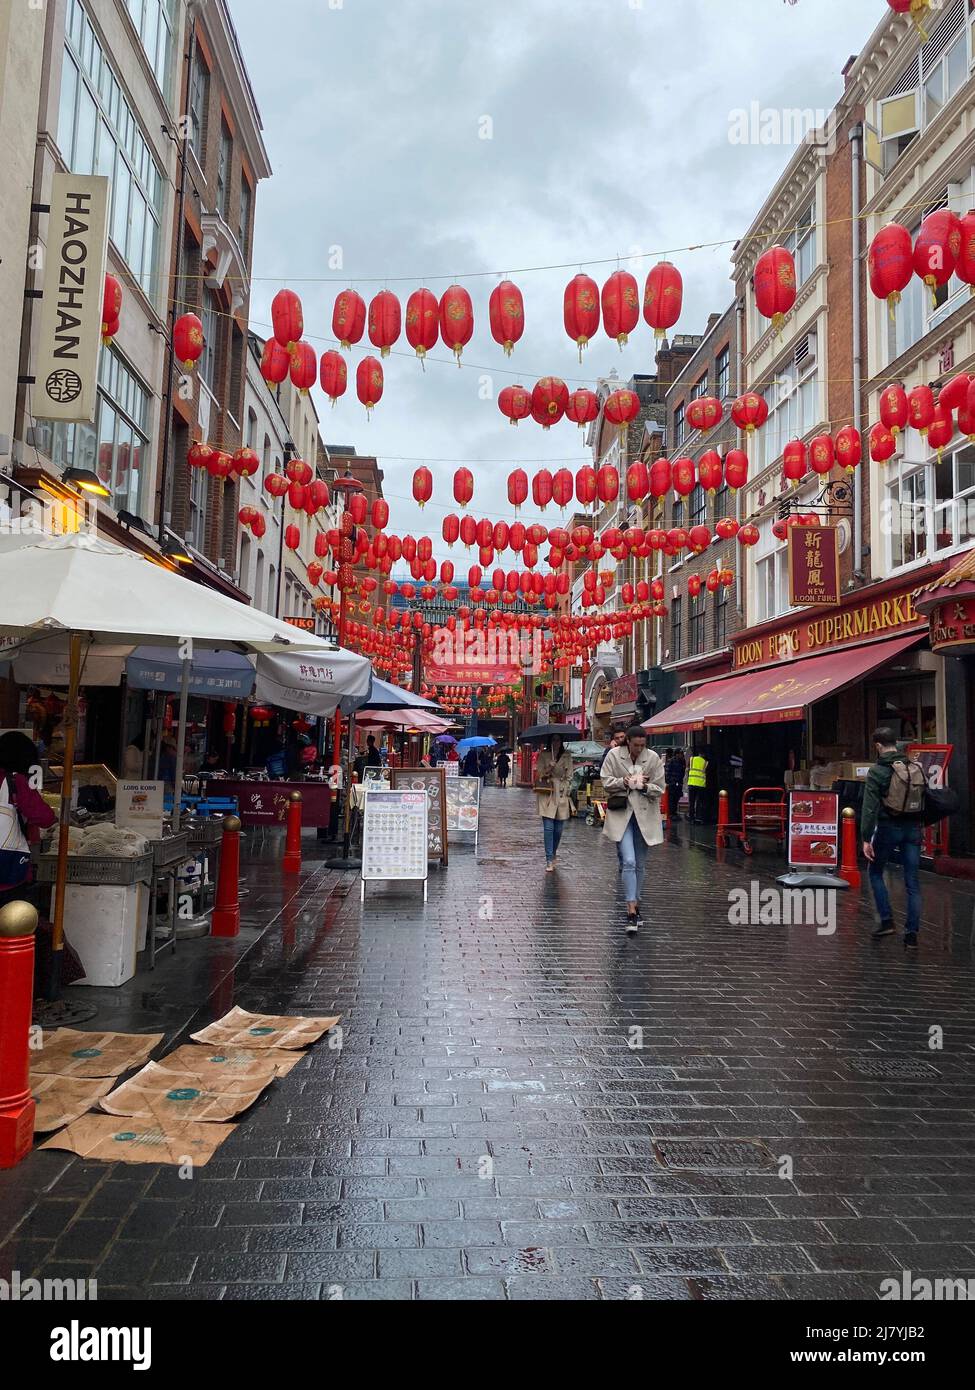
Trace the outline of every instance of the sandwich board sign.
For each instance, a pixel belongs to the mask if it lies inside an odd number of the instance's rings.
[[[360,898],[364,899],[366,881],[422,881],[425,901],[427,894],[428,860],[427,848],[428,826],[428,799],[426,790],[407,788],[388,789],[370,787],[364,806]]]

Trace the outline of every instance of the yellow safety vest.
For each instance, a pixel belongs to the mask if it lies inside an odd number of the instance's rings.
[[[694,756],[690,759],[688,775],[688,785],[694,787],[706,787],[706,775],[707,763],[706,759],[700,756]]]

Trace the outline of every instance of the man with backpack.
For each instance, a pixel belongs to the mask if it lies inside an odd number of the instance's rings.
[[[905,949],[917,949],[920,920],[921,896],[919,876],[920,854],[925,805],[926,779],[921,764],[898,751],[894,730],[885,726],[876,729],[872,736],[878,760],[869,771],[864,794],[860,824],[863,852],[869,863],[869,877],[880,921],[873,935],[876,940],[894,933],[892,910],[884,878],[884,869],[897,854],[903,869],[907,904],[904,940]]]

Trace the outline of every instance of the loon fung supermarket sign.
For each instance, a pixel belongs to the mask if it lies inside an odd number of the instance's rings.
[[[107,241],[107,220],[110,185],[106,177],[55,173],[52,186],[39,333],[34,368],[33,414],[41,418],[78,422],[94,422],[98,357],[100,345]]]

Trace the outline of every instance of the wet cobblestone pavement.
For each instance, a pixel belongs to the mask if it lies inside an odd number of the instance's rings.
[[[214,1159],[189,1182],[168,1168],[88,1163],[62,1153],[37,1153],[0,1179],[0,1275],[97,1278],[99,1298],[238,1299],[874,1299],[887,1276],[975,1276],[975,1028],[971,897],[930,894],[919,958],[907,958],[897,938],[873,944],[863,897],[841,896],[838,930],[728,924],[728,893],[758,873],[755,866],[671,843],[651,852],[645,928],[631,941],[623,932],[614,848],[580,822],[567,827],[556,875],[544,874],[539,826],[529,792],[486,790],[479,851],[452,846],[448,872],[432,869],[426,906],[416,885],[370,887],[363,909],[356,877],[307,861],[299,887],[283,887],[276,865],[251,859],[246,915],[255,944],[187,943],[190,976],[142,976],[128,996],[137,1028],[167,1027],[167,1045],[184,1040],[190,1000],[214,992],[194,1028],[236,1003],[253,1010],[343,1015],[342,1049],[320,1043],[247,1114]],[[90,1026],[124,1027],[124,1008],[97,992],[106,1009]]]

